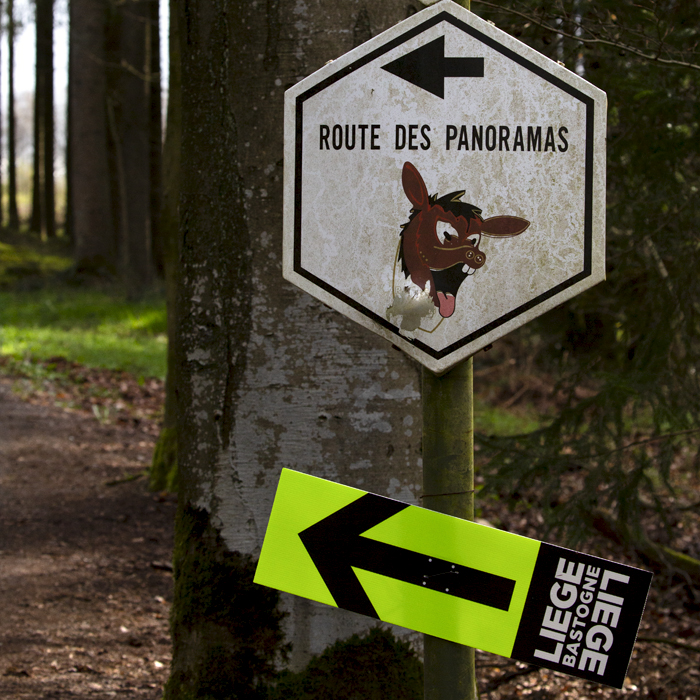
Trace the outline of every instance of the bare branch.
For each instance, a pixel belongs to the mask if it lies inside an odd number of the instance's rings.
[[[660,42],[658,50],[655,54],[645,52],[630,45],[608,39],[598,38],[586,38],[567,32],[560,28],[550,25],[534,16],[484,0],[473,0],[475,2],[497,10],[518,16],[560,36],[571,39],[582,44],[609,46],[638,56],[650,62],[677,67],[687,68],[700,71],[700,64],[671,58],[663,58],[658,55],[663,47],[663,38]]]
[[[635,441],[630,443],[606,452],[596,454],[584,459],[593,459],[610,456],[615,453],[620,452],[635,447],[681,436],[693,434],[700,432],[700,428],[696,429],[691,429],[670,433],[664,434],[641,440]]]

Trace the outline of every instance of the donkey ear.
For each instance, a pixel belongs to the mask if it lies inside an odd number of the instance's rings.
[[[490,237],[514,237],[524,232],[529,227],[530,222],[522,218],[513,216],[496,216],[486,219],[481,225],[481,231],[483,235]]]
[[[414,165],[409,162],[405,162],[403,167],[402,176],[402,183],[405,194],[411,203],[414,209],[420,211],[428,207],[429,197],[425,184],[420,174]]]

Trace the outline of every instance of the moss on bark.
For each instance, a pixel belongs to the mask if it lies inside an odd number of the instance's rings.
[[[174,599],[171,617],[171,627],[174,643],[173,671],[165,689],[164,700],[253,700],[267,696],[265,684],[275,676],[275,661],[285,657],[288,650],[284,643],[280,623],[284,615],[278,610],[278,591],[252,583],[256,562],[248,555],[228,551],[219,533],[211,524],[207,512],[187,505],[179,508],[176,523],[176,546],[174,554]]]
[[[268,700],[353,700],[358,697],[364,700],[421,700],[423,696],[423,667],[415,653],[407,643],[397,639],[388,631],[377,628],[362,636],[353,635],[349,639],[337,642],[313,659],[301,673],[283,673],[274,687],[269,690]]]
[[[149,488],[154,491],[176,491],[177,485],[177,448],[176,429],[164,427],[159,436],[154,451],[151,467],[149,473]]]

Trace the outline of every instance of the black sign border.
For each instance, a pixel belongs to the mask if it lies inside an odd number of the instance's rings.
[[[294,271],[301,276],[381,326],[436,360],[442,359],[465,346],[590,276],[592,265],[592,219],[594,144],[594,99],[560,79],[447,12],[442,11],[350,64],[300,94],[296,99],[296,123],[294,201]],[[441,350],[436,350],[417,339],[405,338],[396,326],[302,267],[301,260],[301,222],[302,148],[303,136],[304,102],[329,86],[416,36],[442,22],[447,22],[468,34],[584,103],[586,110],[586,128],[584,206],[584,261],[583,270],[577,274]]]

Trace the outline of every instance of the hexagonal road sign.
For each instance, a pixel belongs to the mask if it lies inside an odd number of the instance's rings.
[[[327,65],[286,92],[285,113],[284,277],[330,306],[392,342],[438,374],[517,327],[604,279],[606,95],[580,77],[448,0],[429,7]]]

